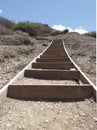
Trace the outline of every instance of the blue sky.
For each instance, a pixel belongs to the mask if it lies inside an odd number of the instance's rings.
[[[2,16],[11,20],[15,22],[25,21],[38,22],[48,24],[49,26],[61,29],[64,28],[70,28],[71,30],[75,30],[80,29],[90,31],[95,31],[96,29],[96,0],[0,0],[0,16]]]

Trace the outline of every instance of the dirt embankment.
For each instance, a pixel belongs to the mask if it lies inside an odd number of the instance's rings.
[[[20,31],[17,31],[13,33],[8,35],[0,35],[0,71],[1,75],[0,76],[0,88],[2,87],[9,81],[20,71],[34,58],[38,55],[47,47],[49,40],[36,40],[35,38],[31,37],[26,33],[24,33]]]
[[[67,49],[68,51],[68,52],[72,58],[81,69],[93,83],[96,84],[96,39],[91,37],[86,36],[75,33],[69,33],[71,34],[66,34],[64,37],[64,41]]]

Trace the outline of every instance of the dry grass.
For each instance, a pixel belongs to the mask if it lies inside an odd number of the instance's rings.
[[[31,52],[32,54],[35,49],[34,50],[33,46],[29,45],[29,46],[24,45],[16,46],[9,46],[5,45],[7,46],[0,46],[0,62],[4,61],[6,59],[11,58],[15,58],[20,56],[21,55],[25,55],[25,56],[30,54]]]

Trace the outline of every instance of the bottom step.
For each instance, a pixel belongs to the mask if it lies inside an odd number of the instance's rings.
[[[8,88],[7,96],[12,98],[25,100],[40,99],[83,99],[88,98],[92,96],[93,90],[91,85],[10,85]]]

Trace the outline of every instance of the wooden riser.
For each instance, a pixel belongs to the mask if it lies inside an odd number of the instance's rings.
[[[58,79],[63,80],[61,79],[66,80],[66,79],[69,80],[74,80],[72,79],[77,80],[78,80],[80,76],[80,75],[79,71],[75,70],[76,71],[72,71],[66,70],[67,71],[63,70],[65,71],[61,70],[25,70],[25,72],[24,76],[26,77],[30,77],[31,79],[31,77],[41,79]]]
[[[55,54],[57,55],[53,54],[48,54],[44,53],[46,54],[40,55],[40,59],[42,57],[49,57],[47,56],[54,57],[67,57],[66,54]]]
[[[59,54],[67,54],[65,52],[57,51],[59,52],[54,51],[50,51],[52,52],[44,52],[44,54],[56,54],[54,55]]]
[[[67,58],[66,60],[66,58],[62,58],[52,59],[43,59],[45,58],[41,59],[43,58],[39,58],[35,61],[40,62],[67,62],[71,61]]]
[[[83,99],[88,98],[92,96],[92,86],[88,85],[80,85],[82,86],[76,85],[49,85],[51,86],[47,85],[41,85],[43,86],[39,85],[10,85],[8,89],[8,92],[7,96],[12,98],[29,100],[36,99]]]
[[[47,56],[42,55],[40,58],[41,59],[57,59],[68,60],[69,58],[68,57],[60,56],[55,56],[57,55],[53,56],[51,55],[50,57],[49,55]]]
[[[67,59],[69,57],[55,55],[42,55],[41,54],[40,59],[44,59],[42,58],[47,59],[57,59],[62,58],[63,59]]]
[[[32,68],[36,68],[47,69],[63,69],[67,70],[73,68],[74,67],[72,63],[70,62],[58,62],[60,63],[56,62],[36,62],[32,64]]]
[[[55,52],[52,48],[52,50],[47,50],[46,53],[61,53],[59,52],[64,53],[64,50],[62,49],[57,49],[59,50],[55,49]]]

